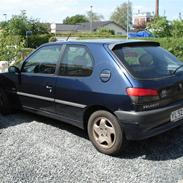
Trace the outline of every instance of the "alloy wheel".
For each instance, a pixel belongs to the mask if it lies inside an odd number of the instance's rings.
[[[111,148],[115,142],[116,138],[116,134],[115,129],[112,123],[111,122],[111,121],[104,117],[99,117],[94,121],[93,128],[93,135],[97,143],[104,148]]]

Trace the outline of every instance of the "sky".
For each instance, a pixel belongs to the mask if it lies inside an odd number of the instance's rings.
[[[103,15],[105,20],[109,20],[110,17],[115,8],[124,2],[127,2],[127,0],[70,0],[0,0],[0,21],[5,20],[5,16],[2,14],[7,14],[7,19],[11,18],[13,14],[14,15],[19,14],[21,10],[26,10],[26,12],[29,17],[36,18],[43,22],[56,23],[62,23],[62,20],[67,16],[71,16],[77,14],[86,14],[86,11],[89,11],[92,4],[93,8],[93,11]],[[160,0],[160,15],[166,15],[169,20],[177,19],[179,15],[179,12],[181,12],[183,17],[183,0]],[[142,11],[147,11],[151,12],[155,11],[155,0],[131,0],[133,7],[133,13],[137,13],[138,10]]]

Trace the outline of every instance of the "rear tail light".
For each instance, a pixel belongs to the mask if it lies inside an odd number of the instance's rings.
[[[134,97],[138,97],[153,96],[158,96],[158,90],[154,89],[150,89],[140,88],[127,88],[127,92],[128,96]]]
[[[127,90],[126,90],[128,95],[131,99],[133,103],[135,106],[135,110],[140,111],[149,110],[154,109],[159,107],[159,101],[160,99],[158,90],[154,89],[138,88],[127,88]]]

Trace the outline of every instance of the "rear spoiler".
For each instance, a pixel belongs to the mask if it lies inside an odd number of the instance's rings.
[[[109,49],[112,50],[117,48],[128,47],[144,46],[160,46],[160,43],[152,41],[130,41],[132,42],[128,41],[130,42],[124,42],[118,43],[120,42],[116,43],[109,44]]]

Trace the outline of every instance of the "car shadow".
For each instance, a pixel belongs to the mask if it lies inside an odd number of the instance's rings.
[[[0,113],[0,127],[2,131],[5,127],[6,128],[22,124],[23,123],[28,123],[33,121],[34,119],[35,121],[35,115],[33,114],[28,113],[24,112],[16,112],[18,113],[7,115],[1,115]]]
[[[6,128],[18,125],[25,123],[30,123],[34,121],[37,121],[45,124],[50,125],[63,130],[67,131],[76,135],[80,137],[82,137],[88,139],[87,133],[83,130],[79,128],[69,124],[67,124],[63,122],[53,119],[39,115],[24,111],[25,112],[18,112],[14,114],[6,115],[0,115],[0,127],[2,131],[5,127]]]
[[[183,126],[181,126],[173,129],[169,131],[154,137],[145,140],[137,141],[129,141],[125,144],[124,148],[125,148],[120,155],[115,158],[119,158],[126,159],[140,158],[155,161],[162,161],[179,158],[183,156]],[[61,129],[65,130],[78,136],[89,140],[88,137],[87,132],[76,127],[68,124],[47,118],[41,117],[44,118],[44,123],[48,124]]]
[[[150,138],[145,140],[137,141],[130,141],[124,146],[126,147],[123,152],[118,158],[125,158],[127,159],[140,158],[148,160],[157,161],[162,161],[171,160],[179,158],[183,156],[183,126],[180,126],[173,129],[159,135]]]
[[[183,156],[183,126],[179,126],[169,131],[154,137],[145,140],[137,141],[130,141],[125,144],[123,152],[118,156],[115,158],[122,159],[130,159],[141,158],[147,160],[158,161],[162,161],[171,160],[179,158]],[[6,128],[24,123],[28,123],[34,121],[38,121],[58,128],[76,135],[82,138],[88,139],[87,133],[83,130],[71,125],[55,120],[45,117],[26,112],[19,112],[19,113],[6,116],[0,116],[0,123],[1,129]]]

